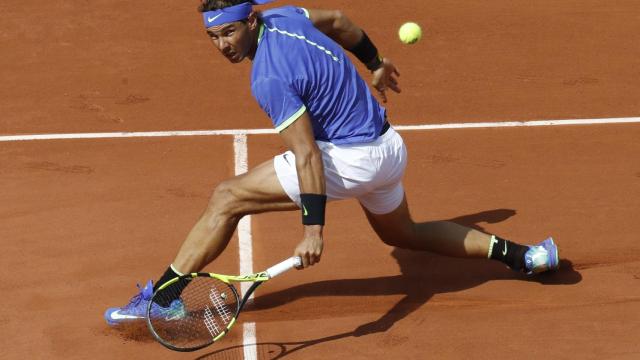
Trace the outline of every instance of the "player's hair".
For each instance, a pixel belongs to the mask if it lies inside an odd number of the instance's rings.
[[[249,2],[249,0],[201,0],[201,3],[198,8],[198,11],[202,12],[213,11],[225,8],[230,6],[239,5],[239,4]]]

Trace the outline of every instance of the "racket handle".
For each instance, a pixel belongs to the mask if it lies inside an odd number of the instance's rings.
[[[287,271],[297,267],[301,266],[302,262],[301,257],[294,256],[283,261],[273,266],[266,270],[266,271],[269,276],[269,278],[273,278]]]

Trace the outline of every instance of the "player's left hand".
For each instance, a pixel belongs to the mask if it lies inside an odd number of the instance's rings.
[[[390,89],[397,93],[401,92],[397,79],[400,75],[399,71],[391,61],[391,60],[387,58],[383,58],[382,66],[373,72],[373,76],[372,85],[379,93],[382,99],[383,103],[387,102],[386,90]]]
[[[304,235],[303,239],[296,248],[294,252],[294,256],[299,256],[302,260],[302,264],[301,268],[306,268],[319,262],[322,254],[323,249],[322,226],[320,225],[306,225],[304,228]]]

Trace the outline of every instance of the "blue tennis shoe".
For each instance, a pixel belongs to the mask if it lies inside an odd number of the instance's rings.
[[[153,294],[153,283],[150,279],[142,289],[138,283],[139,293],[131,298],[128,304],[123,307],[115,307],[107,309],[104,315],[107,324],[113,326],[126,322],[146,319],[148,306]],[[172,302],[168,307],[163,307],[153,302],[150,314],[153,318],[163,318],[168,321],[183,319],[186,315],[186,310],[181,300],[177,299]]]
[[[529,246],[529,250],[525,254],[525,265],[527,274],[535,274],[547,271],[557,270],[559,267],[559,259],[557,246],[555,244],[552,237],[550,237],[537,245]]]

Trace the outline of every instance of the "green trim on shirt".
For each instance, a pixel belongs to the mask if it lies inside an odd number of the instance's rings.
[[[264,33],[265,26],[262,22],[260,25],[258,40],[258,44],[259,44],[262,38]]]
[[[306,111],[306,106],[302,104],[302,107],[295,113],[289,118],[274,129],[278,132],[281,132],[291,125],[292,124],[298,119],[300,118],[302,114]]]

